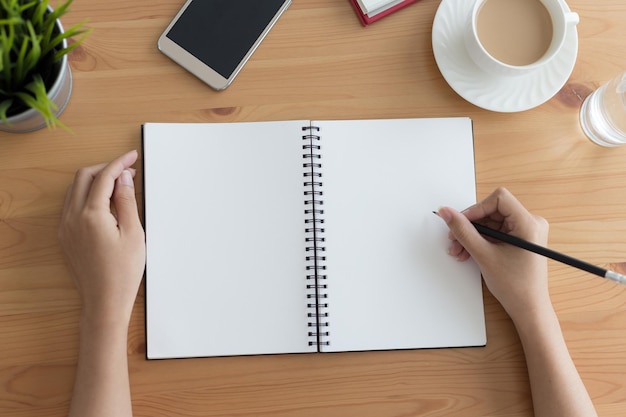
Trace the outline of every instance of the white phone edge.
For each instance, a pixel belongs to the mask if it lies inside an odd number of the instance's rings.
[[[215,90],[220,91],[228,87],[233,81],[260,44],[281,16],[291,4],[292,0],[285,0],[282,5],[252,46],[237,66],[229,78],[225,78],[214,70],[167,37],[168,33],[188,6],[193,1],[203,1],[201,0],[187,0],[183,6],[169,24],[159,38],[157,44],[158,50],[201,80]]]

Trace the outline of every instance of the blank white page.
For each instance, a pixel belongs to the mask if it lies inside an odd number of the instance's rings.
[[[395,0],[357,0],[361,9],[365,13],[372,13],[378,10],[378,9],[382,9],[390,3],[398,3],[401,1]]]
[[[145,216],[147,247],[146,291],[147,295],[147,354],[149,358],[189,357],[300,352],[316,351],[308,345],[307,326],[302,158],[302,127],[310,122],[284,122],[205,124],[145,124],[144,129],[144,148]]]
[[[314,122],[320,129],[322,150],[325,234],[330,344],[324,351],[348,351],[485,345],[486,341],[481,279],[477,266],[472,262],[460,263],[447,255],[447,226],[431,212],[446,204],[461,209],[474,203],[476,199],[472,123],[467,117],[442,119],[417,119]]]

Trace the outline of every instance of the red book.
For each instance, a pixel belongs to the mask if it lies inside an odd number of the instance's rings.
[[[405,0],[373,16],[369,16],[362,11],[357,1],[358,0],[350,0],[357,14],[357,15],[363,26],[366,26],[379,20],[405,7],[418,1],[419,0]]]

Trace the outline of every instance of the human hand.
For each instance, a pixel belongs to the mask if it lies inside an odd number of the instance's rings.
[[[548,224],[546,220],[528,212],[520,202],[506,188],[499,188],[482,201],[460,213],[453,209],[445,207],[438,211],[439,216],[445,221],[450,229],[450,238],[452,242],[448,253],[459,260],[464,261],[471,257],[478,263],[487,286],[491,292],[500,302],[514,321],[530,311],[551,307],[548,289],[547,268],[547,260],[541,256],[502,242],[490,240],[479,234],[470,222],[474,221],[489,227],[541,245],[547,244]]]
[[[83,318],[92,323],[123,324],[127,327],[145,266],[145,240],[143,228],[139,218],[133,181],[134,171],[130,166],[137,160],[137,152],[133,151],[119,157],[110,163],[80,169],[76,174],[74,182],[68,187],[59,232],[59,239],[74,281],[83,302]]]

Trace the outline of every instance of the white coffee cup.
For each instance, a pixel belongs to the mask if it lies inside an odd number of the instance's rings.
[[[493,56],[483,45],[479,37],[479,32],[477,24],[481,9],[486,2],[499,0],[475,0],[466,24],[465,45],[471,58],[480,68],[489,73],[502,76],[514,76],[527,74],[549,63],[562,49],[569,30],[579,22],[578,13],[572,12],[564,0],[536,0],[541,2],[549,15],[552,25],[552,36],[546,51],[537,60],[521,65],[507,63]]]

